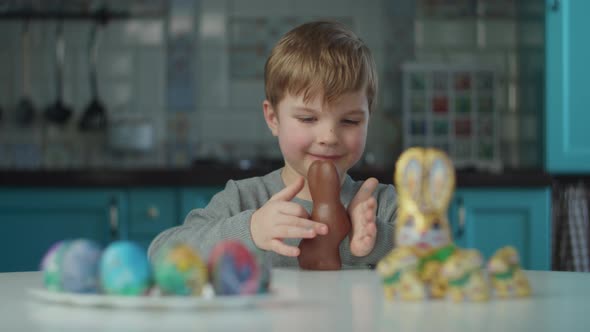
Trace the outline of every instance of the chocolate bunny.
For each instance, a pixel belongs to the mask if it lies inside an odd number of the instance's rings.
[[[326,224],[328,227],[328,234],[324,235],[318,235],[314,238],[310,239],[302,239],[299,245],[300,251],[298,258],[299,266],[304,269],[313,270],[337,270],[341,269],[341,259],[339,251],[339,246],[342,241],[348,234],[351,228],[351,224],[346,210],[340,200],[340,179],[336,168],[332,162],[319,160],[312,163],[309,168],[307,178],[309,187],[313,202],[313,208],[311,216],[312,220]]]

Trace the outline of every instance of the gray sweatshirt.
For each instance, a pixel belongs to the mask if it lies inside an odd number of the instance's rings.
[[[250,231],[250,223],[252,214],[261,207],[275,194],[285,188],[281,175],[281,168],[264,176],[245,179],[228,181],[224,190],[216,194],[205,208],[192,210],[185,219],[184,224],[164,231],[153,240],[149,248],[149,256],[153,259],[154,253],[160,248],[169,244],[182,242],[190,245],[198,251],[202,258],[206,258],[214,245],[224,239],[238,239],[251,248],[255,248]],[[340,251],[343,267],[366,267],[375,264],[393,248],[394,224],[397,204],[395,191],[392,185],[379,184],[373,195],[377,200],[377,236],[374,249],[366,256],[358,257],[351,254],[348,236],[340,245]],[[340,198],[346,208],[362,185],[362,181],[355,181],[347,174],[341,189]],[[270,259],[274,267],[298,267],[297,257],[286,257],[270,251],[264,251],[265,259]],[[301,205],[311,214],[313,203],[296,197],[292,201]],[[295,246],[299,245],[300,239],[284,239],[285,243]]]

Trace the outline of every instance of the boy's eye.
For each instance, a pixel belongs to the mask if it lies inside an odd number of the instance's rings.
[[[345,119],[341,121],[343,122],[343,123],[347,125],[357,125],[361,122],[358,120]]]
[[[306,123],[311,123],[316,120],[315,119],[314,117],[300,117],[297,119],[301,122]]]

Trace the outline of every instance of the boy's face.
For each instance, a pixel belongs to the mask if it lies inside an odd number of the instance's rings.
[[[319,159],[332,161],[338,170],[341,177],[361,158],[365,145],[369,118],[368,103],[365,91],[345,94],[329,104],[324,104],[321,94],[305,103],[303,99],[303,95],[295,96],[287,94],[279,103],[275,110],[266,99],[263,104],[265,119],[273,135],[277,137],[285,162],[286,170],[296,172],[306,178],[308,169],[312,162]]]

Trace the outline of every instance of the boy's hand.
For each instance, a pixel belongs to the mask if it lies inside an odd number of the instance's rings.
[[[326,235],[328,231],[326,224],[315,222],[309,219],[309,215],[305,209],[300,205],[291,201],[304,186],[304,179],[301,177],[293,183],[271,197],[269,201],[265,204],[252,215],[250,229],[253,240],[256,246],[264,250],[271,250],[281,255],[288,256],[298,256],[300,252],[299,248],[285,244],[281,239],[288,238],[313,238],[318,234]]]
[[[359,190],[348,206],[348,212],[352,225],[350,239],[350,250],[353,255],[360,257],[368,255],[373,249],[375,242],[377,230],[376,223],[376,217],[377,201],[372,195],[379,182],[374,178],[369,178],[364,182]]]

